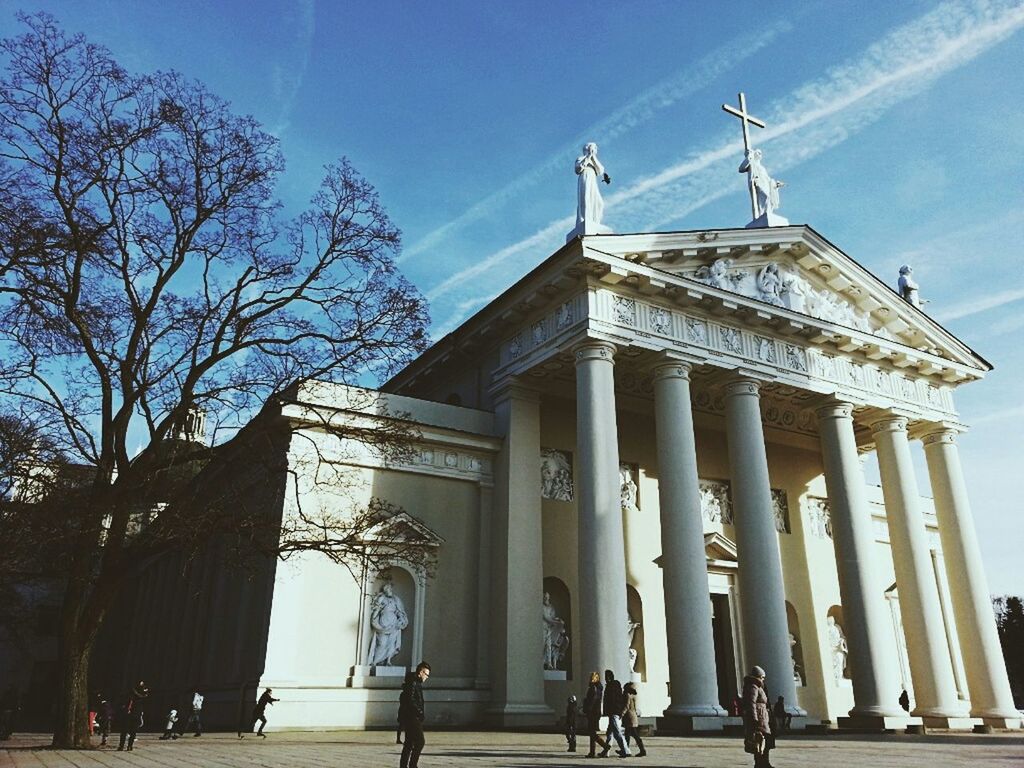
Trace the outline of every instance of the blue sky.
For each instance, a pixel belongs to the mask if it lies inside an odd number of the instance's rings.
[[[14,11],[43,9],[107,47],[131,70],[177,69],[202,81],[280,136],[289,167],[279,193],[288,209],[299,210],[316,187],[323,165],[345,154],[374,185],[404,237],[403,269],[430,299],[435,335],[446,333],[563,243],[576,204],[572,162],[583,140],[595,140],[614,183],[606,192],[606,220],[617,232],[742,226],[748,219],[737,123],[719,108],[743,89],[752,112],[769,123],[755,138],[773,175],[786,181],[781,212],[795,223],[808,223],[886,281],[894,284],[900,263],[913,264],[929,313],[997,366],[989,378],[956,394],[964,421],[974,426],[960,444],[992,592],[1024,593],[1024,401],[1024,266],[1018,234],[1024,227],[1024,1],[952,2],[631,2],[595,0],[586,4],[465,0],[361,3],[300,0],[0,2],[0,37],[15,33]],[[918,484],[927,493],[927,476],[918,460]]]

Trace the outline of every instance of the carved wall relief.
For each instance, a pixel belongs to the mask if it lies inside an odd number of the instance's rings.
[[[541,492],[542,498],[556,501],[573,501],[573,485],[572,460],[570,452],[547,448],[541,448]]]

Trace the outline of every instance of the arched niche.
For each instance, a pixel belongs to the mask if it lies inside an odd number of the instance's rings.
[[[638,591],[632,585],[626,584],[627,596],[627,619],[629,628],[631,657],[635,654],[635,661],[632,668],[632,675],[627,677],[635,682],[643,682],[646,678],[646,663],[643,608],[642,600]]]
[[[375,676],[399,676],[422,660],[423,636],[423,622],[426,580],[421,570],[402,562],[393,562],[381,568],[367,571],[364,582],[358,665],[366,669]],[[407,626],[401,632],[401,645],[390,664],[372,663],[371,653],[376,650],[372,625],[375,603],[387,586],[399,603],[407,618]]]
[[[551,667],[544,658],[546,678],[561,679],[560,675],[547,674],[561,671],[565,673],[565,679],[572,679],[573,661],[572,647],[574,637],[571,624],[571,598],[568,587],[562,580],[556,577],[544,577],[543,582],[543,592],[549,596],[550,604],[554,616],[563,621],[565,636],[561,645],[563,652],[557,666]],[[547,631],[547,621],[544,627]],[[545,645],[545,656],[547,650]]]
[[[828,653],[828,665],[825,669],[830,670],[836,682],[850,679],[850,673],[848,663],[848,648],[845,629],[845,621],[842,606],[834,605],[827,610],[826,617],[826,638]]]
[[[806,683],[806,674],[803,656],[802,639],[799,626],[799,619],[795,609],[790,602],[785,602],[789,638],[788,638],[793,666],[793,675],[795,684],[803,687]]]

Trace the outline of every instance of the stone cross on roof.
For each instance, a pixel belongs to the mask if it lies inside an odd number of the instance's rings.
[[[748,124],[752,124],[761,128],[766,128],[766,123],[748,113],[744,93],[738,93],[739,109],[726,104],[721,105],[723,110],[741,119],[745,157],[751,149]],[[748,185],[751,201],[752,218],[756,219],[761,213],[758,209],[752,174],[748,176]]]

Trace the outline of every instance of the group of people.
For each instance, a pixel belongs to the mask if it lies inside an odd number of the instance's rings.
[[[100,691],[93,696],[92,715],[92,727],[94,732],[101,737],[100,746],[105,746],[111,732],[116,728],[119,732],[118,751],[133,751],[138,732],[144,726],[146,702],[149,696],[149,689],[145,681],[140,680],[129,691],[116,709],[113,703]],[[194,689],[190,712],[181,729],[182,734],[188,730],[193,730],[195,738],[202,735],[201,714],[205,697],[198,691]],[[178,708],[172,707],[168,713],[165,728],[161,740],[177,739],[180,734],[177,729],[179,718]]]
[[[588,758],[607,757],[614,739],[619,757],[630,757],[630,740],[634,740],[637,750],[637,756],[644,757],[647,753],[638,729],[640,716],[637,701],[637,689],[631,681],[624,686],[616,679],[613,670],[605,670],[603,685],[598,671],[592,672],[582,707],[589,739]],[[570,695],[566,712],[566,736],[569,752],[576,752],[577,698]],[[607,717],[607,725],[603,738],[599,733],[601,716]],[[600,753],[595,752],[598,745],[602,748]]]

